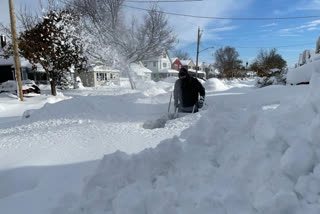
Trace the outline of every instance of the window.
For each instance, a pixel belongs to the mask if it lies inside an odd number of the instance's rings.
[[[166,68],[167,67],[167,63],[163,63],[163,68]]]
[[[166,58],[166,53],[163,53],[163,58]]]
[[[99,81],[106,81],[107,79],[107,73],[97,73],[96,76],[96,80]]]
[[[153,67],[157,67],[157,62],[153,62]]]

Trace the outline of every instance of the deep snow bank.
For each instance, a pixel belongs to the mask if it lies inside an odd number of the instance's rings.
[[[316,214],[320,213],[320,149],[319,145],[320,115],[320,73],[314,72],[312,78],[309,96],[305,99],[300,97],[293,101],[287,100],[271,107],[263,108],[259,105],[248,107],[231,108],[224,106],[224,103],[216,103],[215,108],[202,113],[201,119],[192,127],[182,132],[180,138],[176,137],[161,143],[154,149],[148,149],[136,155],[130,155],[120,152],[105,156],[94,174],[89,179],[80,197],[63,203],[52,212],[56,214],[60,213],[77,214],[81,213],[92,214],[141,214],[146,213],[161,214],[165,213],[176,214],[192,214],[196,213],[207,214],[225,214],[229,213],[248,214],[296,214],[301,213]]]
[[[216,78],[211,78],[209,79],[205,82],[204,87],[207,89],[205,90],[216,91],[221,91],[229,89],[229,87],[225,85],[222,81]]]
[[[318,60],[311,63],[306,64],[300,67],[296,68],[289,69],[288,73],[287,74],[287,80],[286,78],[287,84],[296,84],[304,82],[309,82],[314,71],[315,72],[320,72],[320,61]]]

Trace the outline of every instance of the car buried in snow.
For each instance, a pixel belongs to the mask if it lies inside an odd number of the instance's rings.
[[[22,92],[24,96],[31,96],[36,95],[41,93],[41,91],[38,85],[36,85],[34,81],[30,80],[23,80],[22,83]],[[7,81],[2,83],[0,83],[0,93],[4,93],[5,92],[10,93],[17,94],[17,82],[12,80]]]

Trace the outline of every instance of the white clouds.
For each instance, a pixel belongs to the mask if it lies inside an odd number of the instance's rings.
[[[296,9],[299,10],[320,10],[320,0],[308,0],[307,2],[305,1],[301,2],[301,5]]]
[[[312,30],[317,30],[318,25],[320,25],[320,20],[315,20],[310,22],[309,22],[306,24],[299,27],[297,28],[300,29],[305,29],[309,31]]]
[[[15,5],[15,13],[17,14],[21,8],[27,6],[28,9],[33,10],[35,11],[39,9],[39,0],[16,0],[14,1]],[[8,2],[7,0],[1,0],[0,15],[0,22],[6,25],[9,25],[10,23],[9,7]],[[45,1],[43,1],[44,3],[45,6]]]
[[[227,0],[223,1],[217,0],[210,0],[206,1],[177,3],[159,3],[159,6],[166,12],[202,16],[207,16],[214,17],[212,16],[230,17],[234,11],[238,11],[245,8],[252,0],[243,0],[240,5],[238,0]],[[214,36],[219,32],[235,29],[235,26],[226,26],[231,22],[213,20],[211,19],[202,19],[198,18],[184,17],[168,15],[169,22],[178,36],[180,42],[179,46],[185,46],[196,42],[197,38],[197,33],[198,27],[204,30],[203,37],[203,41],[209,39]],[[139,7],[148,7],[144,4],[130,4]],[[130,11],[130,13],[136,12],[138,11]],[[214,27],[216,29],[211,29]]]
[[[281,36],[292,37],[297,36],[301,36],[300,34],[305,32],[306,31],[312,31],[319,30],[320,22],[320,20],[313,20],[315,21],[311,21],[297,27],[291,28],[285,28],[278,31],[278,32],[280,35]]]
[[[209,29],[208,32],[218,32],[231,31],[238,28],[238,26],[224,26],[226,27],[221,27]]]

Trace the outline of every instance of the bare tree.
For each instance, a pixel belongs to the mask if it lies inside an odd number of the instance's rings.
[[[272,49],[269,51],[261,49],[258,54],[253,64],[256,65],[252,68],[254,68],[258,75],[259,76],[269,76],[270,74],[270,70],[273,69],[277,69],[282,70],[286,68],[286,62],[282,57],[282,56],[278,54],[276,49]]]
[[[258,73],[259,78],[257,82],[257,87],[261,87],[273,84],[285,84],[286,82],[286,74],[287,70],[286,68],[287,64],[280,54],[278,54],[276,49],[266,50],[261,49],[258,54],[256,58],[251,66],[251,69]]]
[[[176,50],[173,52],[173,56],[174,56],[180,59],[181,60],[188,60],[192,58],[190,56],[189,53],[186,52],[181,50]]]
[[[222,76],[227,78],[238,77],[238,71],[239,71],[242,64],[242,61],[238,59],[239,55],[239,54],[234,47],[230,47],[229,46],[222,48],[218,49],[215,53],[215,65],[214,63],[215,68],[217,68]]]
[[[172,30],[169,26],[167,18],[164,13],[159,12],[159,8],[156,6],[152,6],[145,16],[142,23],[139,23],[133,18],[129,25],[124,21],[125,19],[122,12],[124,0],[69,0],[69,7],[70,7],[82,14],[83,28],[86,29],[83,33],[86,40],[86,50],[90,57],[108,63],[118,64],[119,62],[123,62],[120,68],[120,70],[130,71],[129,64],[132,63],[148,59],[162,54],[164,50],[168,50],[172,48],[176,39],[173,34]]]

